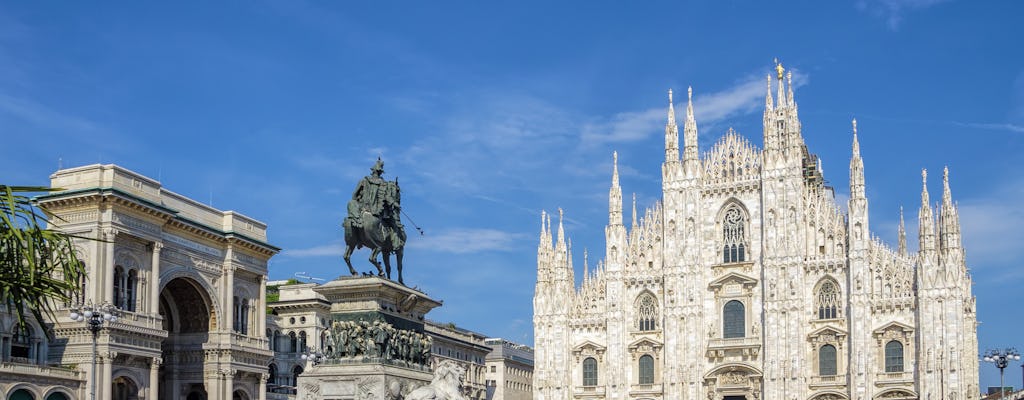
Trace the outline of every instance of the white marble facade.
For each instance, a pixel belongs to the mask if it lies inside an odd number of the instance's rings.
[[[823,399],[974,399],[979,398],[975,302],[961,244],[959,218],[945,171],[940,202],[933,206],[926,187],[922,191],[918,253],[908,253],[901,215],[898,245],[894,248],[870,234],[864,172],[854,120],[848,211],[842,209],[822,176],[820,164],[804,143],[791,81],[779,67],[775,78],[769,76],[764,113],[762,150],[731,130],[701,157],[698,153],[696,124],[691,100],[685,114],[682,155],[671,95],[665,134],[662,201],[638,215],[634,207],[632,224],[623,224],[623,203],[616,161],[612,176],[604,259],[575,286],[572,250],[559,218],[553,235],[551,216],[542,216],[534,308],[535,356],[534,398],[541,400],[586,399]]]

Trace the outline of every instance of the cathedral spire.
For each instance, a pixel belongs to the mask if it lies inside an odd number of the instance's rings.
[[[852,155],[850,163],[850,194],[852,199],[865,199],[865,182],[863,161],[860,154],[860,148],[857,131],[857,121],[853,118],[852,123],[853,136],[852,151]]]
[[[906,232],[905,227],[903,208],[904,207],[900,206],[899,218],[898,235],[898,250],[900,255],[906,255],[907,253]]]
[[[611,187],[609,193],[609,225],[620,226],[623,224],[622,214],[623,210],[621,188],[619,184],[619,175],[617,165],[617,152],[613,152],[613,170]]]
[[[778,85],[777,90],[777,94],[776,98],[780,106],[785,106],[787,102],[785,93],[784,88],[784,74],[785,70],[781,62],[776,59],[776,68]]]
[[[787,79],[788,93],[787,105],[791,107],[795,105],[795,100],[793,91],[792,76],[792,72],[791,70],[787,72]]]
[[[921,255],[922,264],[935,266],[935,234],[934,215],[930,206],[930,200],[927,188],[927,171],[922,168],[922,182],[921,207],[919,213],[919,251]]]
[[[765,110],[766,114],[769,110],[774,110],[774,104],[772,95],[771,90],[772,86],[771,81],[771,76],[770,74],[766,76],[767,85],[767,89],[765,103]]]
[[[676,163],[679,159],[679,152],[678,143],[679,139],[678,134],[678,127],[676,123],[672,92],[671,88],[668,92],[669,101],[668,118],[665,129],[665,163]]]
[[[692,87],[688,87],[688,98],[686,116],[684,127],[684,161],[688,174],[694,174],[698,168],[697,164],[698,160],[698,135],[693,106],[692,97]]]
[[[953,204],[948,176],[949,174],[948,167],[944,169],[943,184],[943,195],[941,208],[939,214],[939,239],[940,249],[943,254],[943,264],[951,268],[947,270],[956,270],[953,268],[962,265],[960,225],[957,207]]]

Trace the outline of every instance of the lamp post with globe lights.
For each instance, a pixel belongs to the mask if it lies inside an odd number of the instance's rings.
[[[999,388],[1000,394],[999,398],[1001,399],[1005,396],[1004,385],[1004,370],[1008,365],[1009,361],[1018,361],[1022,358],[1015,348],[1007,348],[1002,350],[991,349],[986,352],[983,357],[983,361],[994,363],[996,367],[1000,369],[1000,386]]]
[[[97,342],[98,334],[102,329],[105,322],[109,323],[113,323],[117,321],[117,309],[112,305],[108,303],[104,303],[99,305],[85,305],[75,309],[72,309],[69,316],[72,321],[79,322],[85,322],[87,328],[92,334],[92,366],[91,373],[90,398],[95,400],[96,379],[96,364]]]

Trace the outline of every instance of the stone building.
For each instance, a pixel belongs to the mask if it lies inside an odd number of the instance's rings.
[[[683,131],[682,154],[671,94],[666,127],[661,201],[638,215],[634,208],[632,224],[625,226],[617,163],[612,173],[604,260],[575,287],[572,254],[560,220],[553,235],[549,216],[542,216],[534,306],[536,357],[535,396],[538,400],[567,399],[976,399],[979,395],[975,301],[961,243],[958,213],[945,171],[940,202],[934,206],[926,186],[922,189],[919,213],[919,252],[909,253],[901,215],[898,245],[885,244],[870,232],[865,171],[853,122],[849,199],[845,212],[824,180],[817,157],[805,145],[791,80],[778,66],[775,96],[770,75],[763,117],[763,142],[761,150],[731,129],[701,157],[692,101],[687,104]]]
[[[92,165],[56,171],[51,177],[51,186],[65,189],[39,198],[39,205],[60,218],[62,231],[86,238],[74,241],[80,258],[84,263],[88,278],[72,304],[58,305],[53,328],[57,339],[44,342],[37,326],[31,328],[28,358],[18,355],[20,363],[57,365],[72,369],[40,369],[35,376],[51,375],[67,387],[60,395],[77,400],[93,389],[97,399],[262,399],[267,379],[267,365],[273,355],[264,336],[267,262],[279,249],[267,243],[266,225],[236,212],[218,210],[163,188],[159,182],[115,165]],[[107,304],[117,307],[120,318],[105,325],[98,335],[95,363],[91,349],[93,338],[85,323],[70,320],[70,312],[83,305]],[[57,399],[43,390],[44,382],[31,389],[34,399]],[[97,382],[86,381],[94,364],[96,369]],[[0,383],[9,376],[2,366]],[[11,343],[23,341],[18,336]]]
[[[487,400],[531,400],[533,396],[533,349],[528,346],[516,343],[499,338],[488,338],[483,342],[491,349],[485,358],[486,368]]]

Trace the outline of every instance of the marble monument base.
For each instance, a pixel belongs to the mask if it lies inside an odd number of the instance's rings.
[[[330,303],[330,316],[324,348],[315,350],[322,357],[317,365],[312,366],[299,375],[296,383],[298,400],[315,399],[335,400],[396,399],[419,387],[429,385],[433,376],[430,366],[430,341],[424,330],[424,321],[426,313],[442,304],[420,291],[377,276],[340,277],[312,289]]]

